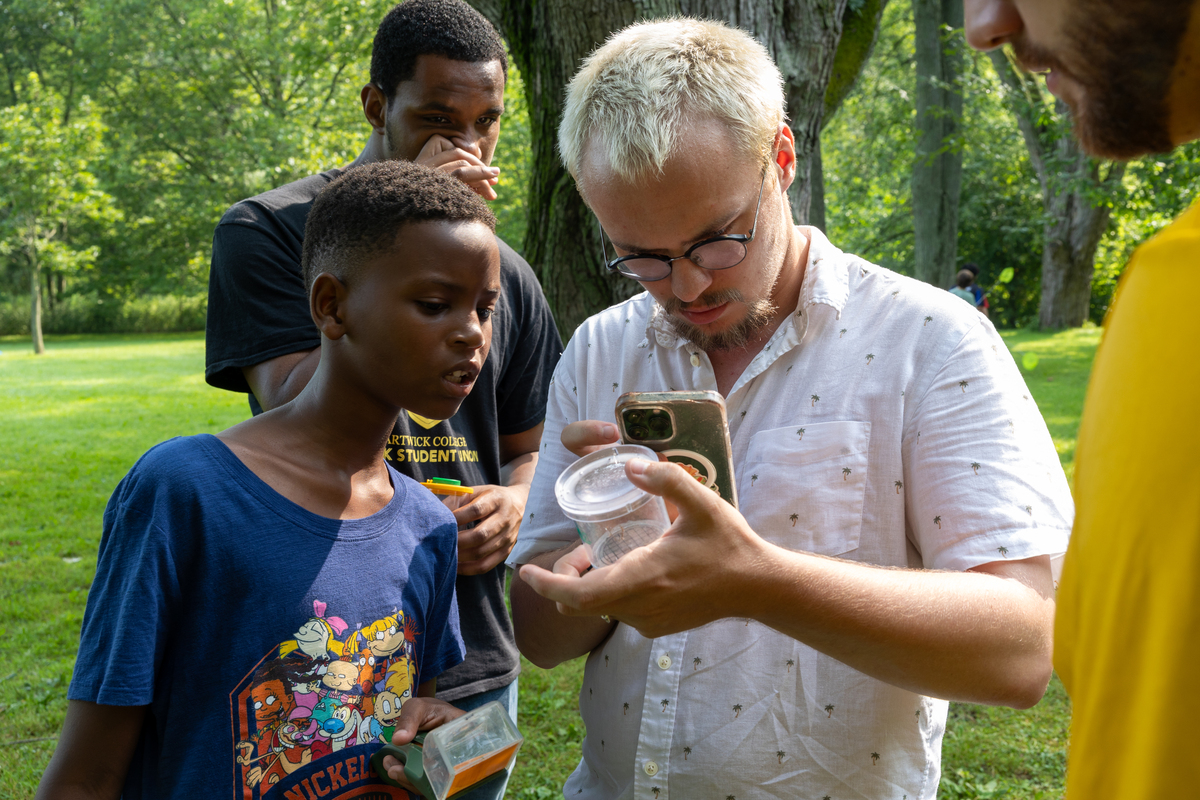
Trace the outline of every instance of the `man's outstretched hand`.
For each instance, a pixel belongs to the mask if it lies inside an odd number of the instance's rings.
[[[749,526],[737,510],[700,484],[678,465],[637,459],[627,462],[626,472],[632,483],[677,505],[678,515],[662,539],[626,554],[616,564],[588,571],[588,560],[582,548],[576,548],[559,559],[552,572],[528,563],[520,569],[520,576],[539,594],[556,602],[559,613],[569,616],[604,615],[629,624],[645,636],[652,638],[694,628],[723,617],[750,615],[752,593],[745,590],[768,565],[770,547]]]
[[[428,140],[415,159],[416,163],[446,172],[461,181],[486,200],[491,201],[498,198],[493,186],[499,181],[499,168],[487,165],[482,161],[477,147],[472,148],[463,143],[455,142],[442,136],[434,135]]]

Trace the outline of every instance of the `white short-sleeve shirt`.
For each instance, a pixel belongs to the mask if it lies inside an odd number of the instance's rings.
[[[1074,514],[1069,489],[1045,424],[1005,345],[987,319],[949,293],[841,253],[813,228],[804,229],[812,244],[798,307],[745,370],[726,398],[740,509],[756,533],[778,546],[877,565],[952,570],[1064,552]],[[757,622],[733,618],[651,641],[624,624],[588,657],[579,705],[587,730],[582,760],[564,788],[564,796],[596,800],[615,798],[853,798],[922,800],[936,795],[947,703],[882,683]],[[575,541],[577,531],[556,505],[553,481],[574,458],[560,443],[561,428],[580,419],[613,421],[616,398],[627,391],[717,390],[708,355],[672,332],[655,300],[645,293],[590,318],[574,333],[552,380],[541,454],[517,545],[508,560],[514,566]]]

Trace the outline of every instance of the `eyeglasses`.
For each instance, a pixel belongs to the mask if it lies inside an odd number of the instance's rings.
[[[598,220],[604,262],[607,269],[639,281],[650,282],[664,279],[671,274],[674,261],[685,259],[704,269],[715,271],[731,268],[741,263],[747,255],[748,245],[754,238],[766,174],[764,170],[751,230],[748,234],[723,235],[709,238],[693,244],[683,255],[675,257],[654,254],[636,253],[612,259],[608,258],[604,231]]]

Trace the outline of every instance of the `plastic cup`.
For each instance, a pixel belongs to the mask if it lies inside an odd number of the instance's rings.
[[[557,500],[564,513],[574,521],[591,563],[597,567],[613,564],[629,551],[656,541],[671,525],[663,499],[639,488],[630,482],[625,473],[625,464],[632,459],[657,460],[656,453],[642,445],[617,445],[589,454],[568,467],[557,479],[555,489]]]

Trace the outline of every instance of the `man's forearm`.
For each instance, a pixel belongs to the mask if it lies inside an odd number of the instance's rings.
[[[264,411],[269,411],[289,402],[299,395],[314,375],[320,359],[320,347],[309,351],[300,351],[275,358],[243,369],[243,373],[251,389]]]
[[[1049,557],[1005,564],[993,574],[887,569],[777,549],[770,561],[775,563],[753,591],[743,595],[751,605],[748,615],[875,678],[912,691],[946,699],[1020,707],[1030,707],[1040,699],[1050,678],[1054,605],[1049,584]]]
[[[525,657],[540,668],[547,669],[590,652],[608,637],[616,623],[606,622],[598,617],[567,617],[560,614],[554,602],[537,594],[520,576],[513,576],[510,589],[511,607],[518,648]],[[541,554],[529,562],[551,571],[556,561],[578,544],[564,549]]]

